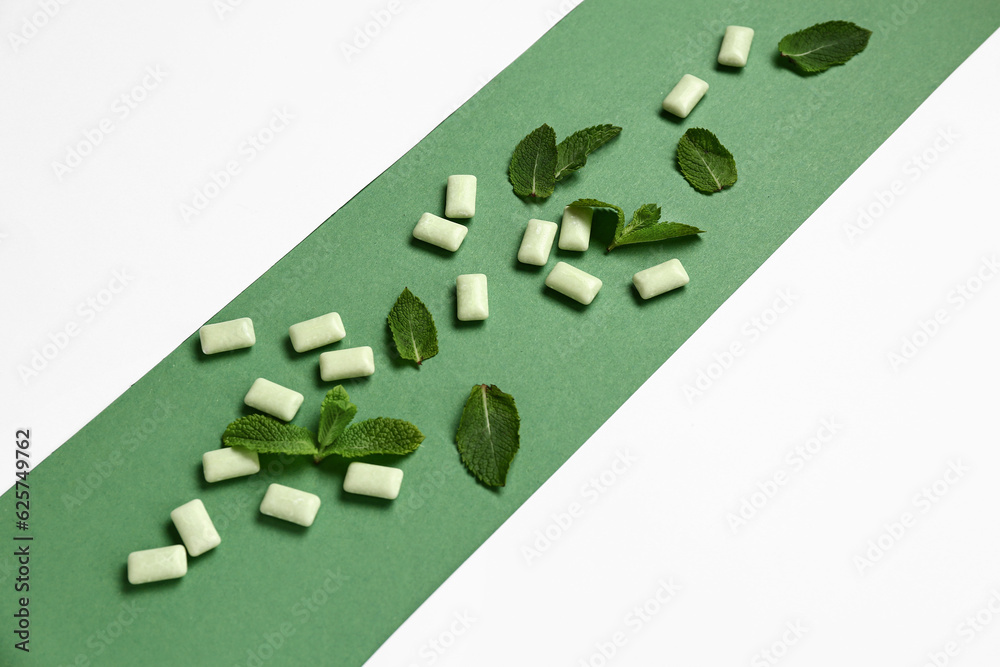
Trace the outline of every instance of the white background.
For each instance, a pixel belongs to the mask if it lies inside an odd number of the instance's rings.
[[[1000,361],[1000,227],[995,203],[999,92],[993,84],[1000,65],[999,33],[956,72],[658,371],[643,387],[406,622],[367,664],[371,667],[442,665],[635,665],[942,666],[995,667],[1000,650],[1000,453],[997,423]]]
[[[1000,135],[992,121],[1000,98],[990,86],[1000,62],[997,36],[966,64],[702,327],[614,417],[403,626],[370,665],[651,664],[925,665],[932,655],[938,664],[988,665],[1000,654],[1000,620],[987,604],[1000,611],[1000,537],[991,511],[998,503],[996,436],[998,281],[990,280],[1000,244],[992,192]],[[571,3],[420,1],[337,3],[288,3],[184,1],[154,7],[123,2],[49,3],[8,1],[0,12],[0,73],[9,97],[0,112],[5,132],[0,157],[0,284],[4,308],[1,429],[32,426],[35,462],[56,448],[541,35]],[[240,168],[195,216],[181,213],[231,160]],[[68,173],[52,165],[90,143],[90,151]],[[351,42],[377,17],[369,44]],[[3,489],[11,485],[11,462],[3,460]]]

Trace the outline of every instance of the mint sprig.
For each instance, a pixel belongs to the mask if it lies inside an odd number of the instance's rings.
[[[825,71],[832,66],[844,64],[866,48],[872,32],[851,22],[838,20],[817,24],[805,29],[785,36],[778,45],[782,56],[789,58],[804,72],[813,73]]]
[[[591,153],[618,135],[622,128],[608,124],[596,125],[573,133],[557,145],[555,132],[550,126],[544,124],[524,137],[514,150],[509,167],[509,177],[514,193],[520,196],[546,198],[553,193],[556,182],[583,167]]]
[[[503,392],[496,385],[474,385],[465,405],[456,436],[457,447],[462,461],[475,477],[488,486],[504,486],[510,464],[519,449],[519,429],[520,421],[515,402],[512,396]]]
[[[359,408],[350,401],[346,391],[339,384],[328,392],[322,403],[318,436],[308,429],[280,421],[265,414],[253,414],[239,418],[228,425],[222,437],[224,446],[237,446],[260,453],[282,453],[294,455],[312,455],[317,463],[332,454],[350,458],[379,454],[402,455],[416,450],[425,437],[416,426],[404,420],[378,417],[349,425]]]
[[[715,134],[704,128],[690,128],[680,139],[677,148],[677,160],[683,176],[695,189],[707,194],[712,194],[732,185],[737,181],[737,171],[734,157],[721,143]]]
[[[664,240],[703,233],[704,231],[692,226],[675,222],[659,221],[661,210],[658,204],[644,204],[634,211],[631,221],[626,224],[624,211],[621,207],[595,199],[579,199],[569,205],[574,206],[582,206],[596,208],[608,208],[616,211],[618,219],[613,240],[606,250],[610,251],[623,245]]]

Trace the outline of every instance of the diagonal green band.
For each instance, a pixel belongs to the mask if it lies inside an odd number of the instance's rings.
[[[907,0],[886,6],[858,0],[834,0],[818,15],[808,2],[588,0],[212,319],[253,318],[258,343],[248,350],[203,357],[194,334],[30,475],[33,502],[32,655],[39,665],[72,664],[79,654],[108,665],[360,664],[660,366],[1000,23],[1000,2]],[[287,326],[334,310],[341,314],[348,336],[326,350],[367,345],[375,349],[375,376],[344,383],[362,419],[384,416],[410,420],[428,437],[417,452],[402,460],[377,460],[405,469],[401,495],[392,503],[346,495],[340,490],[347,462],[331,457],[322,464],[265,454],[260,475],[208,485],[201,477],[201,453],[216,448],[227,423],[244,413],[242,397],[257,376],[296,390],[307,398],[294,422],[315,430],[326,384],[318,376],[318,351],[298,355],[287,340]],[[585,196],[613,202],[630,211],[645,203],[660,203],[665,218],[707,230],[703,236],[605,251],[615,220],[606,210],[595,213],[595,238],[586,254],[556,251],[544,270],[515,265],[516,250],[528,218],[559,221],[563,205]],[[453,439],[466,397],[475,383],[495,384],[516,398],[521,417],[521,447],[501,491],[486,490],[462,467]],[[606,122],[624,127],[622,135],[592,155],[584,169],[559,182],[551,199],[527,203],[513,196],[505,171],[516,142],[544,122],[561,138],[580,128]],[[196,497],[202,499],[223,540],[218,548],[190,561],[187,576],[179,580],[133,588],[124,581],[127,553],[178,542],[168,512]],[[782,35],[831,18],[851,20],[874,31],[868,48],[846,65],[816,76],[802,76],[779,61],[775,48]],[[727,190],[708,197],[690,188],[676,168],[675,144],[688,127],[709,127],[736,157],[740,180]],[[445,180],[452,173],[478,176],[477,210],[462,248],[453,255],[410,239],[420,213],[443,214]],[[384,318],[404,286],[420,297],[436,317],[441,352],[420,366],[395,358]],[[318,494],[324,503],[310,529],[285,526],[259,516],[258,504],[271,481]],[[545,273],[563,259],[605,281],[597,299],[586,309],[543,288]],[[631,274],[675,256],[692,276],[689,286],[645,303],[634,294]],[[484,323],[459,323],[454,314],[455,276],[483,272],[489,278],[490,316]],[[661,99],[685,72],[705,79],[711,90],[684,122],[659,113]],[[746,69],[730,72],[714,63],[727,24],[752,26],[757,31]],[[2,614],[13,619],[12,560],[4,556]],[[12,655],[10,639],[0,649],[0,658]],[[3,507],[13,507],[12,491],[3,497]]]

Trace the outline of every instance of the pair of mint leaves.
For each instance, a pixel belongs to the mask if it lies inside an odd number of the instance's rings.
[[[379,454],[404,455],[416,450],[425,437],[416,426],[404,420],[379,417],[350,424],[359,409],[350,400],[347,391],[338,384],[326,394],[321,406],[321,413],[317,432],[261,414],[254,414],[242,417],[229,424],[222,437],[224,445],[241,447],[259,453],[282,453],[294,455],[312,455],[317,463],[332,454],[350,458]]]
[[[830,21],[817,24],[803,30],[785,36],[778,45],[782,56],[789,58],[803,71],[809,73],[816,73],[824,71],[835,65],[843,64],[865,49],[872,32],[849,21]]]
[[[608,124],[597,125],[575,132],[557,145],[554,128],[544,124],[524,137],[515,149],[510,162],[508,173],[515,195],[545,198],[551,196],[558,181],[583,167],[591,153],[618,135],[623,128]]]
[[[519,447],[519,429],[520,421],[514,398],[493,385],[477,384],[472,389],[464,407],[456,438],[456,442],[462,463],[486,486],[504,486],[508,469]],[[414,361],[419,365],[438,353],[437,330],[432,316],[425,304],[405,287],[387,316],[387,320],[397,351],[402,358]],[[323,405],[319,436],[322,447],[325,433],[336,433],[346,412],[333,408],[340,401],[328,395],[332,409],[327,417],[327,399]],[[358,438],[351,435],[351,427],[335,438],[329,452],[351,457],[351,452],[359,451]],[[370,447],[362,455],[369,453],[407,453],[404,451],[375,451]],[[408,445],[405,430],[398,428],[404,437],[404,450]],[[330,392],[340,389],[346,401],[346,393],[339,386]],[[345,445],[340,444],[343,439],[350,437]],[[327,430],[324,426],[325,422],[331,424]],[[324,456],[327,449],[319,453]],[[354,416],[351,412],[347,420]]]

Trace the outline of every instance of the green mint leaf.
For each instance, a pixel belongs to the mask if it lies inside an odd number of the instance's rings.
[[[341,385],[337,385],[327,393],[322,403],[318,433],[319,449],[324,450],[332,445],[341,435],[357,413],[358,408],[349,399],[348,393]]]
[[[474,385],[464,408],[456,436],[456,442],[463,463],[481,482],[489,486],[504,486],[509,466],[519,447],[519,417],[514,399],[493,385]]]
[[[578,131],[566,138],[557,145],[557,156],[554,181],[558,181],[568,174],[581,168],[586,164],[588,155],[615,137],[621,132],[623,128],[608,124],[602,124]]]
[[[413,295],[408,288],[404,288],[391,310],[387,319],[397,350],[402,358],[415,361],[419,364],[438,353],[437,332],[432,315],[420,299]]]
[[[514,150],[509,167],[509,178],[516,195],[548,198],[554,191],[557,154],[554,129],[544,123],[525,137]]]
[[[337,454],[344,457],[351,458],[379,454],[402,455],[414,451],[424,439],[424,434],[414,425],[402,419],[380,418],[366,420],[350,425],[334,443],[317,456],[318,460],[330,454]]]
[[[690,128],[681,138],[677,147],[677,158],[682,174],[694,188],[704,193],[711,194],[734,184],[737,180],[736,163],[731,153],[726,149],[712,132],[703,128]]]
[[[809,73],[822,72],[835,65],[843,64],[865,49],[872,32],[848,21],[831,21],[817,24],[803,30],[785,36],[778,45],[782,56],[788,57],[802,70]]]
[[[635,211],[629,224],[625,226],[621,233],[616,235],[613,241],[608,247],[609,251],[623,245],[664,240],[695,234],[704,233],[699,229],[689,225],[672,222],[659,222],[660,206],[653,204],[645,204]]]
[[[227,446],[239,446],[259,453],[316,454],[318,450],[316,436],[309,430],[293,424],[282,422],[264,414],[253,414],[237,419],[228,425],[222,437],[223,444]]]

